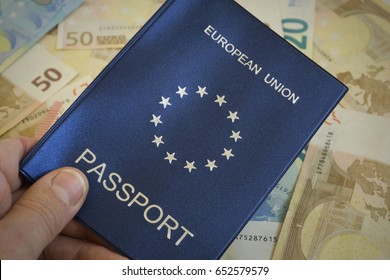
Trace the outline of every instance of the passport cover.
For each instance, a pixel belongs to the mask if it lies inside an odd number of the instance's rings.
[[[136,259],[215,259],[219,258],[339,101],[347,90],[345,86],[294,48],[236,3],[228,0],[179,1],[166,2],[137,34],[91,84],[82,95],[39,142],[21,164],[21,173],[32,182],[54,169],[64,166],[73,166],[84,171],[90,181],[90,190],[86,202],[77,215],[78,219],[128,257]]]

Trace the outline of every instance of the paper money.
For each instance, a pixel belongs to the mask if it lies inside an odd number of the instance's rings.
[[[24,92],[23,90],[4,78],[4,77],[0,75],[0,136],[19,122],[26,116],[40,105],[40,102],[36,100]]]
[[[82,93],[93,80],[92,76],[87,76],[69,84],[44,103],[40,105],[37,109],[22,120],[19,124],[2,136],[2,138],[21,136],[31,137],[33,138],[40,139],[48,130],[62,115]]]
[[[5,71],[2,73],[3,77],[16,84],[26,92],[36,99],[42,102],[46,100],[63,87],[77,75],[77,72],[51,55],[47,50],[40,45],[36,45]]]
[[[69,17],[59,24],[57,47],[60,49],[74,49],[119,48],[124,46],[146,22],[161,5],[162,1],[152,0],[146,0],[142,1],[136,0],[113,0],[109,1],[103,0],[86,0],[83,6]]]
[[[94,50],[88,49],[80,50],[76,49],[66,50],[58,50],[56,47],[56,35],[47,35],[38,43],[42,46],[53,56],[60,60],[64,64],[69,66],[74,69],[79,73],[79,77],[90,76],[94,78],[101,72],[104,68],[115,56],[121,49],[102,49]]]
[[[315,1],[311,0],[280,0],[280,5],[282,20],[282,26],[283,30],[284,38],[307,56],[311,58],[313,54],[313,47],[315,15]]]
[[[40,0],[28,1],[0,0],[0,74],[26,51],[33,46],[35,42],[61,21],[67,15],[79,6],[83,0],[61,0],[44,1]]]
[[[114,57],[119,51],[119,49],[85,50],[56,50],[56,34],[52,32],[44,37],[32,49],[33,59],[40,60],[35,63],[38,67],[49,69],[58,64],[63,65],[58,69],[70,68],[77,72],[79,77],[91,76],[94,79]],[[59,87],[55,88],[52,87],[42,94],[38,90],[43,89],[44,85],[39,85],[43,78],[37,80],[39,87],[35,88],[39,92],[36,92],[36,96],[31,97],[25,93],[22,98],[20,86],[23,82],[28,87],[34,87],[34,84],[30,83],[28,79],[20,79],[20,73],[29,69],[28,74],[38,73],[38,70],[31,70],[28,65],[34,65],[29,59],[28,51],[25,56],[22,56],[20,60],[10,67],[14,73],[13,83],[8,81],[4,86],[0,87],[0,95],[4,96],[8,95],[7,99],[5,98],[0,101],[1,106],[4,113],[0,113],[0,136],[21,121],[42,104],[39,98],[45,96],[49,98],[58,91]],[[14,101],[19,103],[23,102],[23,109],[19,106],[13,109],[14,105],[6,106],[11,101],[6,101],[12,97]],[[10,89],[11,87],[16,89],[14,91],[18,93],[12,95]],[[42,53],[38,54],[33,51],[35,47]],[[64,86],[72,79],[69,79],[60,86]],[[7,69],[4,74],[6,74],[11,70]],[[5,113],[6,109],[11,113]],[[22,68],[19,72],[19,67]],[[40,71],[45,73],[45,70]]]
[[[283,35],[282,27],[281,22],[282,17],[281,17],[279,5],[278,1],[268,0],[234,0],[239,4],[247,10],[258,19],[268,26],[275,32],[281,36]]]
[[[338,108],[321,128],[312,140],[307,151],[305,159],[275,251],[273,259],[390,259],[390,123],[387,118]]]
[[[231,245],[221,259],[262,259],[266,260],[271,259],[289,205],[297,178],[303,162],[305,152],[304,150],[288,170],[256,212]]]
[[[1,100],[0,129],[0,135],[4,134],[5,132],[13,127],[20,121],[59,90],[70,82],[77,74],[77,72],[51,55],[45,48],[39,45],[35,45],[13,64],[9,68],[5,70],[1,76],[2,81],[0,89]]]
[[[390,117],[390,2],[382,0],[357,1],[317,0],[314,53],[314,60],[333,74],[350,88],[349,92],[341,102],[342,106],[349,109]]]

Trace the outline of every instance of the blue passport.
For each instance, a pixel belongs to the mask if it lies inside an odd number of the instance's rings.
[[[64,166],[73,166],[84,171],[90,181],[90,190],[86,202],[77,215],[78,220],[106,240],[123,254],[134,259],[215,259],[219,258],[346,92],[346,87],[272,31],[235,2],[227,0],[210,0],[182,1],[167,1],[92,83],[83,94],[46,134],[21,164],[21,173],[32,182],[54,169]]]

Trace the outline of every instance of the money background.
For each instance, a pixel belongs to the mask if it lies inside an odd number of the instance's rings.
[[[276,0],[237,0],[237,2],[303,53],[350,87],[349,92],[326,122],[244,228],[222,258],[229,259],[390,259],[390,253],[390,95],[390,0]],[[0,0],[0,57],[4,58],[0,66],[0,138],[19,136],[41,138],[44,134],[65,111],[118,52],[125,42],[131,38],[162,4],[163,0],[148,0],[20,1]],[[40,24],[16,26],[13,20],[27,4],[36,6],[29,11]],[[17,35],[20,49],[9,52],[12,41]]]

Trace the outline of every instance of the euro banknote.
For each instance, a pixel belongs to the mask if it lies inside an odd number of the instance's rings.
[[[390,2],[383,0],[355,1],[317,0],[314,53],[314,60],[343,82],[349,87],[349,92],[341,102],[342,107],[381,116],[390,117]]]
[[[321,128],[310,143],[306,155],[282,229],[273,257],[276,259],[390,259],[390,123],[387,118],[380,116],[375,116],[360,112],[338,108]]]
[[[77,76],[78,78],[88,76],[95,78],[115,55],[119,52],[119,49],[85,50],[60,50],[56,49],[56,33],[52,32],[43,37],[39,42],[8,69],[0,77],[3,81],[0,87],[0,94],[2,97],[0,101],[0,135],[11,129],[28,116],[70,82]]]
[[[239,4],[247,10],[253,15],[269,27],[275,32],[281,36],[283,35],[280,9],[279,5],[279,1],[267,0],[234,0]]]
[[[294,189],[305,155],[305,149],[291,166],[282,178],[261,205],[249,221],[235,239],[231,245],[222,257],[222,259],[245,259],[249,260],[258,259],[262,259],[266,260],[271,259],[274,250],[277,243],[282,225],[285,218]]]
[[[37,43],[20,58],[2,73],[0,77],[2,81],[0,88],[0,93],[1,97],[0,102],[1,113],[0,116],[0,136],[13,127],[36,108],[65,86],[77,75],[77,71],[62,62],[51,54],[42,46]]]
[[[282,24],[283,34],[284,38],[299,50],[307,56],[311,58],[313,54],[314,25],[315,21],[315,7],[316,1],[310,0],[279,0],[280,4],[281,13],[282,19]]]
[[[80,0],[61,0],[44,1],[40,0],[28,1],[0,0],[0,73],[2,72],[31,47],[43,36],[80,5],[84,1]]]
[[[146,22],[161,5],[163,1],[153,0],[113,0],[109,1],[101,0],[86,0],[84,4],[74,13],[59,24],[57,46],[60,49],[95,49],[120,48],[124,46]]]
[[[2,136],[2,138],[21,136],[34,138],[39,140],[73,103],[83,92],[91,82],[93,80],[91,76],[87,76],[72,82],[58,92],[45,102],[40,105],[36,110],[20,121],[17,125]]]

